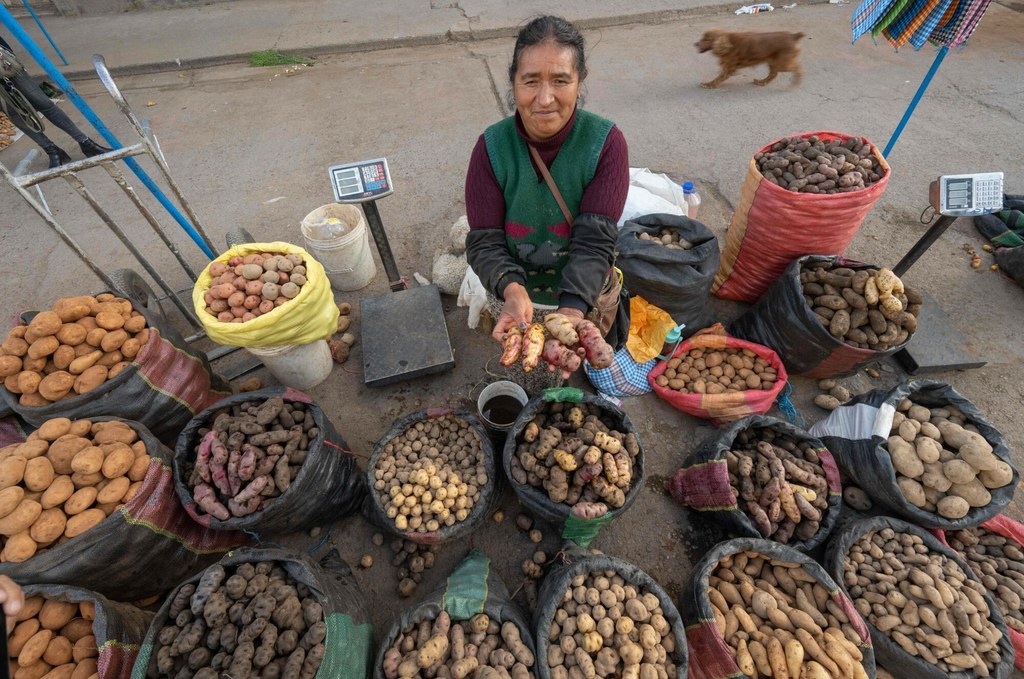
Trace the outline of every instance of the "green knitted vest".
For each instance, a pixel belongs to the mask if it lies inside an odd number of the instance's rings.
[[[527,145],[517,133],[514,117],[510,117],[486,129],[484,136],[491,165],[505,198],[505,229],[507,245],[513,257],[526,273],[528,294],[533,302],[556,305],[562,270],[568,259],[570,228],[547,184],[534,170]],[[577,217],[585,188],[593,178],[608,133],[614,123],[586,111],[577,110],[575,123],[568,137],[559,150],[549,170],[570,212]]]

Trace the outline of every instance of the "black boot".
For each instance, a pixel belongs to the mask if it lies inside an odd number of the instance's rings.
[[[79,143],[82,153],[87,157],[91,157],[103,154],[111,151],[111,149],[98,144],[92,140],[87,138],[86,140]]]
[[[49,168],[52,169],[60,166],[71,161],[71,157],[62,149],[54,144],[51,144],[42,148],[47,155],[49,160]]]

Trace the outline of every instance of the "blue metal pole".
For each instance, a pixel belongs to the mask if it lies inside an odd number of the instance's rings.
[[[6,8],[0,6],[0,20],[24,48],[64,92],[102,137],[115,148],[124,147],[93,110],[22,28]],[[209,248],[195,229],[174,204],[170,201],[134,158],[125,158],[124,161],[144,185],[179,224],[200,249],[211,259],[217,255]]]
[[[24,5],[40,29],[64,64],[68,66],[68,62],[57,46],[54,41],[46,30],[38,16],[30,5],[29,0],[22,0]]]
[[[888,157],[891,150],[913,113],[948,51],[948,47],[942,46],[939,50],[928,72],[924,78],[892,136],[888,142],[883,152],[883,156]]]

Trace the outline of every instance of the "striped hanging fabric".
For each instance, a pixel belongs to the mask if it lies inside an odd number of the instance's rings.
[[[851,21],[852,42],[868,32],[875,38],[882,36],[897,50],[908,44],[919,50],[927,41],[939,47],[956,47],[965,44],[978,25],[991,0],[864,0],[854,11]]]

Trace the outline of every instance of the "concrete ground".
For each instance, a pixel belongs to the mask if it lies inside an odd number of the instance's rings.
[[[402,274],[426,273],[451,224],[464,212],[463,180],[470,149],[486,126],[507,114],[503,99],[511,39],[502,37],[467,41],[423,40],[423,44],[320,56],[313,67],[290,72],[283,68],[254,69],[235,64],[119,76],[118,84],[138,113],[150,119],[174,175],[219,246],[229,230],[244,226],[259,239],[301,242],[298,223],[307,212],[333,199],[325,170],[332,164],[386,155],[397,191],[378,205]],[[858,134],[884,146],[931,62],[933,49],[893,51],[885,44],[849,43],[850,5],[802,5],[765,14],[734,16],[730,7],[672,14],[588,30],[591,75],[587,83],[587,107],[617,122],[630,144],[630,164],[694,181],[703,198],[701,218],[723,242],[750,156],[768,141],[797,131],[832,130]],[[1003,170],[1010,193],[1023,193],[1019,65],[1024,59],[1022,13],[994,3],[967,49],[949,55],[891,155],[893,173],[887,190],[865,221],[846,254],[863,261],[892,266],[927,229],[919,220],[930,181],[944,173]],[[939,375],[976,403],[1006,436],[1019,468],[1024,464],[1024,423],[1019,416],[1024,390],[1022,327],[1024,296],[1020,287],[986,268],[971,270],[964,243],[980,251],[983,242],[968,221],[959,219],[908,273],[905,280],[936,298],[972,350],[989,362],[983,369]],[[633,508],[604,531],[593,546],[635,562],[678,597],[696,559],[725,533],[673,503],[663,484],[713,428],[650,395],[623,402],[646,448],[648,481]],[[312,392],[354,451],[368,453],[396,418],[428,406],[472,407],[499,352],[484,334],[466,329],[466,311],[445,297],[446,318],[457,366],[449,373],[381,389],[362,385],[362,348]],[[11,270],[4,291],[9,312],[43,305],[64,294],[97,289],[97,280],[8,187],[1,187],[0,247]],[[804,83],[793,89],[784,75],[763,89],[751,84],[755,71],[743,72],[711,92],[698,86],[717,72],[714,60],[691,47],[702,31],[714,27],[741,30],[798,29],[808,35],[803,44]],[[505,492],[503,524],[486,523],[469,539],[444,547],[418,593],[438,584],[471,544],[487,552],[511,589],[520,582],[519,563],[536,548],[511,525],[518,508],[514,494]],[[359,517],[334,524],[329,538],[352,564],[369,552],[378,564],[357,576],[374,603],[374,619],[380,631],[409,601],[398,599],[387,547],[371,546],[372,527]],[[136,264],[68,188],[53,183],[45,192],[54,213],[104,271]],[[88,175],[102,200],[178,289],[191,285],[175,261],[102,176]],[[124,142],[131,131],[96,80],[78,80],[75,86]],[[166,62],[164,46],[178,30],[192,31],[194,15],[168,12],[165,30],[149,25],[154,44],[151,64]],[[145,45],[122,45],[100,24],[83,23],[79,40],[108,55],[130,49],[142,55]],[[794,401],[808,426],[826,414],[811,404],[817,386],[809,379],[793,378]],[[842,381],[858,392],[889,385],[902,377],[894,364],[883,363],[877,380],[862,373]],[[379,260],[377,276],[366,289],[336,296],[348,303],[389,290]],[[266,48],[266,40],[246,41],[238,31],[224,32],[225,53]],[[0,153],[0,163],[11,168],[32,146],[24,139]],[[160,214],[195,267],[205,258]],[[715,301],[720,320],[727,321],[743,311],[744,305]],[[245,10],[249,2],[204,7],[204,12]],[[287,543],[312,548],[320,539],[296,534]],[[543,548],[558,548],[557,534],[546,528]],[[1024,519],[1019,499],[1007,513]],[[177,33],[187,63],[188,42]]]

